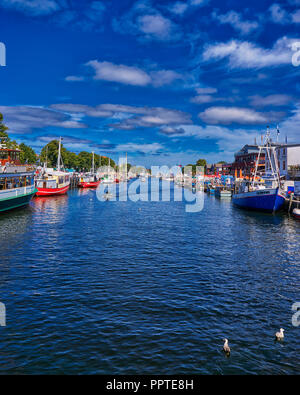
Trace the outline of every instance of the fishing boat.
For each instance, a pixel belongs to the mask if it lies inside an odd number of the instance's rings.
[[[255,172],[252,180],[244,180],[236,186],[236,191],[233,196],[233,203],[238,207],[256,211],[275,212],[281,209],[285,202],[285,197],[283,189],[282,189],[276,153],[276,148],[271,142],[269,129],[268,129],[264,145],[259,147],[259,154],[256,163]],[[267,174],[258,176],[258,169],[261,156],[264,151],[271,165],[271,172]]]
[[[35,183],[37,189],[36,196],[54,196],[66,194],[68,192],[70,185],[70,174],[62,169],[64,168],[61,153],[61,139],[60,137],[58,152],[57,169],[49,168],[46,166],[38,172],[36,176]]]
[[[95,172],[95,165],[94,156],[94,152],[92,152],[92,168],[90,173],[87,173],[81,176],[80,177],[78,185],[79,188],[97,188],[99,185],[101,181],[102,180],[99,180]]]
[[[0,212],[3,212],[28,205],[32,198],[36,194],[36,189],[34,183],[34,168],[27,165],[21,165],[20,160],[20,149],[10,149],[6,148],[5,139],[2,139],[0,146]]]
[[[295,218],[300,220],[300,209],[298,208],[294,208],[293,211],[293,215]]]

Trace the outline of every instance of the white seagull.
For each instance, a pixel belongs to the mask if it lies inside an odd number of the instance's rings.
[[[231,351],[229,346],[228,343],[228,339],[224,338],[226,339],[223,339],[224,343],[223,350],[227,355],[229,355]]]
[[[275,334],[276,340],[283,340],[284,336],[284,329],[282,328],[280,328],[280,331]]]

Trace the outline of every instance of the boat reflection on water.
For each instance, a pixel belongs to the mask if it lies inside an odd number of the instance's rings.
[[[50,198],[48,197],[35,197],[32,202],[32,206],[34,209],[36,217],[39,217],[39,221],[45,224],[55,224],[63,222],[63,221],[67,214],[67,209],[69,202],[68,195],[57,195],[59,196],[54,196]]]
[[[46,210],[48,211],[50,209],[55,210],[68,205],[68,196],[66,195],[60,195],[62,196],[57,196],[50,199],[46,197],[35,197],[33,200],[33,204],[32,204],[35,209],[42,210]]]

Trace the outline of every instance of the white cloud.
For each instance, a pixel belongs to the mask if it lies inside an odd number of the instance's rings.
[[[224,24],[230,24],[233,28],[241,33],[241,34],[246,35],[250,33],[254,30],[258,29],[259,25],[259,23],[255,21],[253,21],[243,20],[242,15],[232,10],[227,13],[223,15],[219,15],[215,12],[212,14],[213,18],[219,21],[219,23]]]
[[[162,70],[147,72],[140,68],[131,66],[123,65],[119,65],[109,62],[105,61],[101,62],[94,60],[87,63],[86,65],[91,67],[95,70],[94,80],[103,80],[125,84],[130,85],[139,86],[143,86],[152,85],[158,87],[170,84],[176,80],[184,78],[181,75],[171,70]]]
[[[203,59],[206,61],[228,59],[230,68],[234,69],[239,68],[247,69],[256,68],[273,67],[283,65],[291,64],[291,59],[293,53],[291,49],[293,42],[298,41],[295,39],[291,39],[284,37],[278,40],[277,40],[271,49],[266,49],[247,41],[232,40],[226,43],[216,43],[207,45],[203,53]]]
[[[169,11],[177,15],[181,15],[185,13],[185,12],[188,8],[188,3],[182,2],[177,2],[168,7]]]
[[[208,95],[199,95],[194,97],[190,100],[192,103],[199,104],[209,103],[217,100],[214,96]]]
[[[288,105],[293,99],[291,96],[283,94],[272,94],[274,95],[264,96],[264,97],[259,95],[249,96],[251,105],[255,106],[255,107],[276,106],[281,106]]]
[[[18,10],[27,14],[35,16],[48,15],[58,11],[60,7],[57,1],[51,0],[0,0],[0,4],[3,8],[14,9]]]
[[[290,19],[290,17],[287,11],[280,6],[281,5],[274,3],[269,9],[269,11],[271,15],[271,20],[275,23],[284,24],[289,23]]]
[[[79,120],[85,116],[99,118],[107,118],[119,120],[119,123],[111,124],[110,126],[117,129],[126,130],[135,129],[139,127],[157,127],[169,125],[175,125],[183,123],[187,124],[191,123],[190,114],[177,110],[160,107],[138,107],[119,104],[103,104],[93,107],[80,104],[64,103],[51,105],[51,109],[63,112],[68,115],[72,115],[73,119],[77,119],[75,117],[77,114]]]
[[[149,75],[144,71],[139,68],[130,66],[122,65],[117,65],[107,61],[100,62],[96,60],[92,60],[87,63],[87,65],[92,67],[95,71],[94,80],[103,80],[117,82],[124,84],[140,86],[145,86],[151,83],[151,79]]]
[[[279,4],[275,3],[269,8],[270,18],[270,19],[273,23],[285,25],[285,24],[300,23],[300,10],[296,10],[294,13],[289,12],[285,9]],[[299,5],[300,3],[300,2],[296,2],[299,0],[295,1],[290,3],[294,5]]]
[[[155,38],[159,40],[169,40],[173,29],[173,23],[168,19],[159,14],[154,15],[143,15],[139,17],[137,21],[139,30],[144,33],[146,36]]]
[[[149,0],[141,0],[136,2],[130,10],[119,18],[113,20],[112,25],[114,30],[119,33],[135,35],[138,39],[145,40],[170,41],[177,40],[181,35],[180,27],[171,20],[162,15],[152,4]]]
[[[246,125],[253,124],[266,124],[270,121],[277,119],[284,115],[281,113],[260,113],[248,108],[230,107],[223,107],[211,107],[200,113],[198,115],[201,120],[209,124],[242,124]]]
[[[152,80],[152,82],[153,86],[158,87],[170,84],[176,80],[180,80],[184,77],[180,74],[171,70],[160,70],[158,71],[154,71],[150,73]]]

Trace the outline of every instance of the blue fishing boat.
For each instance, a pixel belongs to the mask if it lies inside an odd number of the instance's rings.
[[[252,180],[245,180],[236,186],[236,190],[233,196],[233,201],[234,205],[245,209],[268,212],[275,212],[281,209],[285,202],[285,195],[281,186],[281,182],[276,154],[276,148],[271,142],[269,130],[267,130],[266,141],[264,145],[259,147],[259,153],[256,164],[255,173]],[[265,152],[266,157],[268,157],[271,167],[271,171],[267,174],[258,174],[258,168],[262,152]]]

